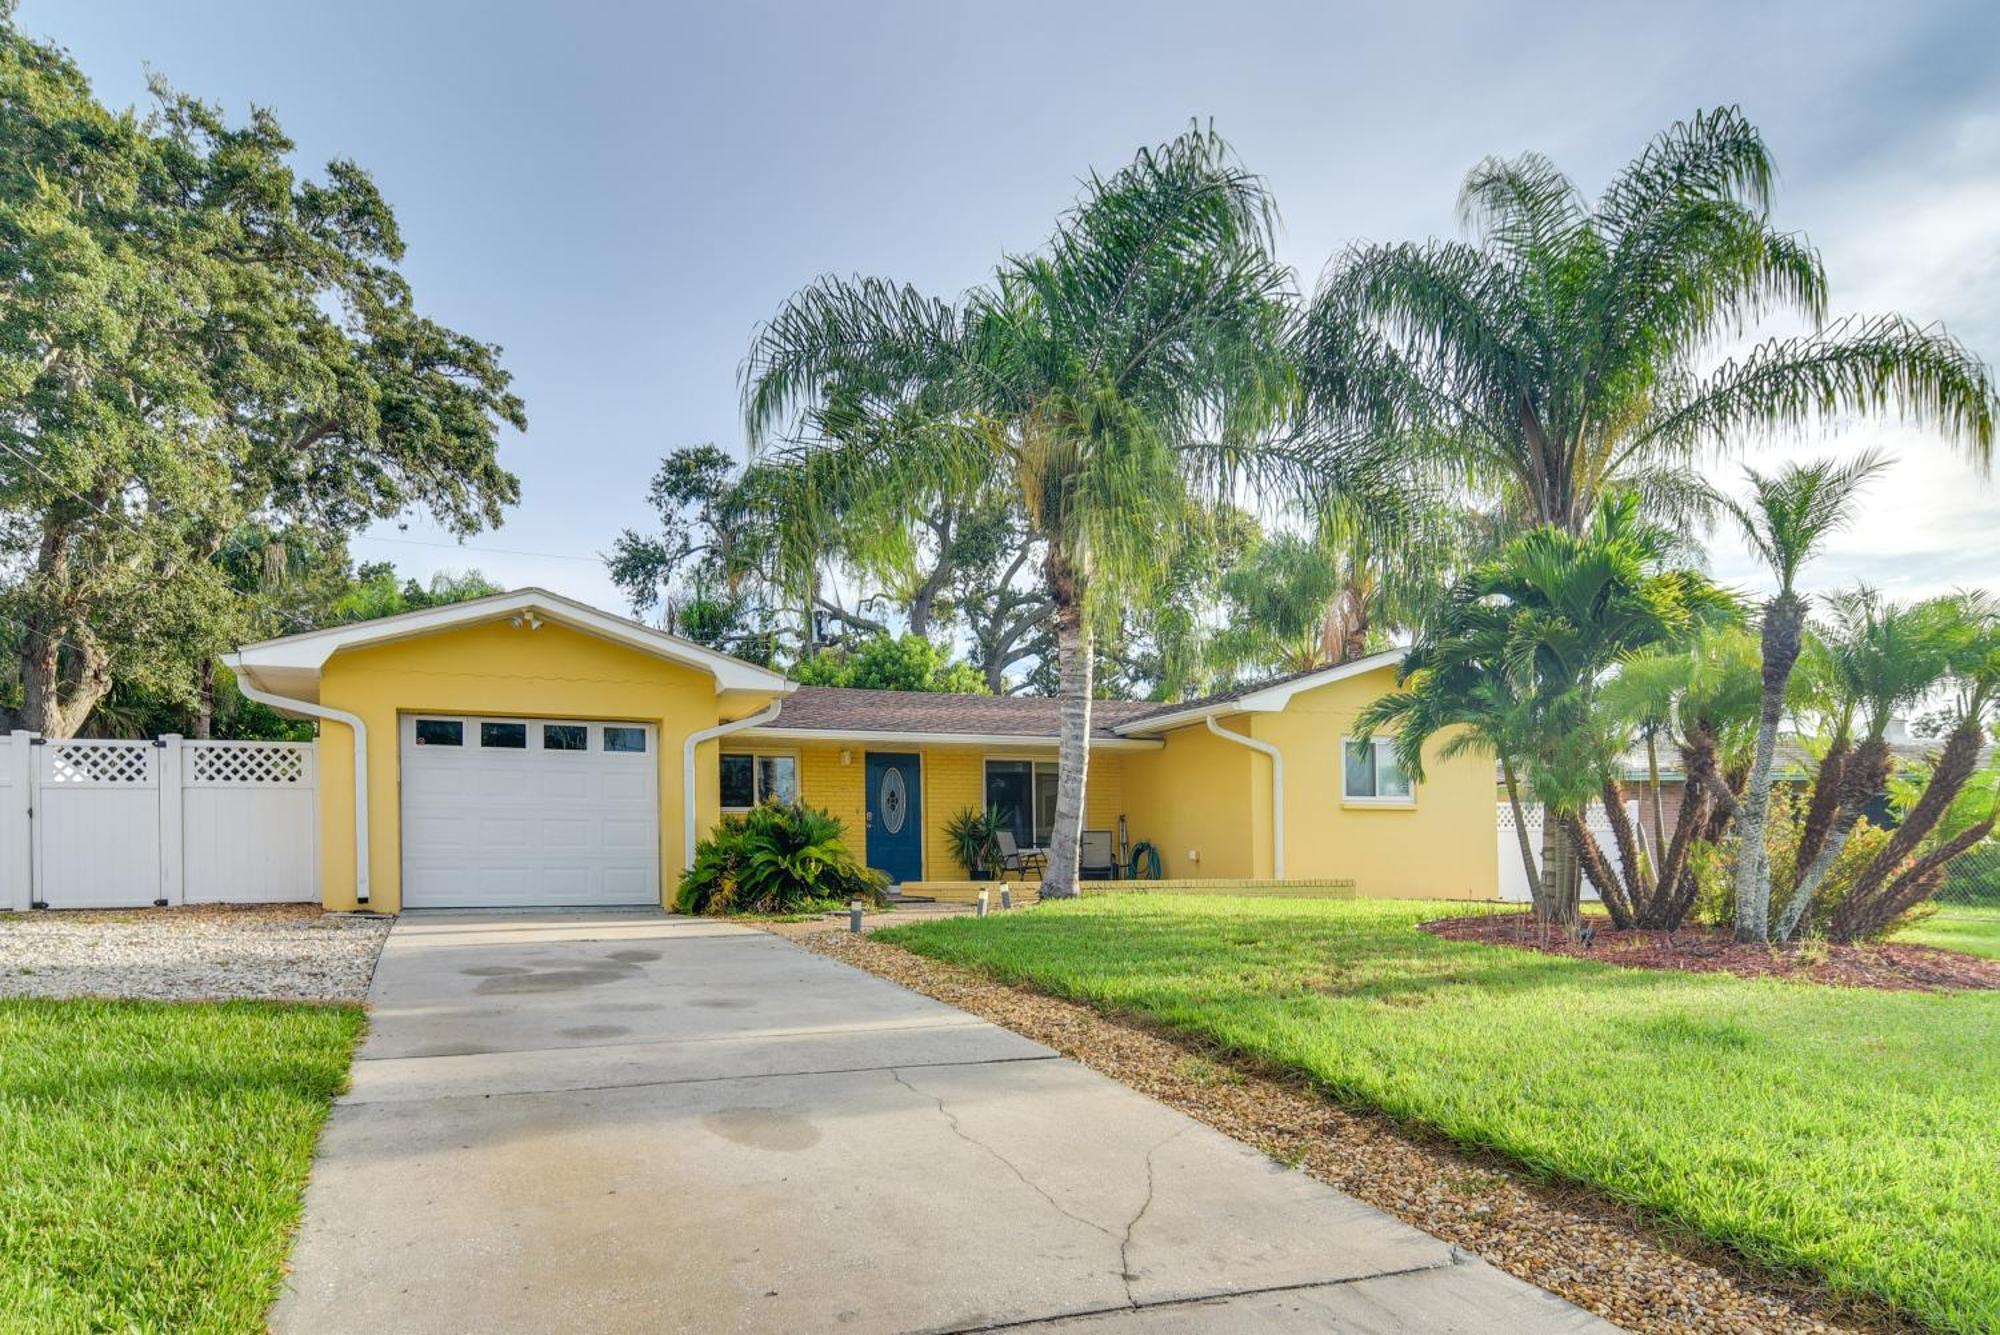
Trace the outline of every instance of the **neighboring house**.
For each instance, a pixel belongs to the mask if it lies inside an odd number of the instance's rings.
[[[1058,701],[799,687],[777,673],[542,590],[528,590],[249,645],[228,659],[247,695],[320,721],[321,883],[327,907],[377,909],[666,903],[694,842],[724,812],[770,797],[794,797],[833,812],[869,860],[907,888],[961,879],[942,829],[964,807],[1000,806],[1023,844],[1045,844],[1054,807]],[[1359,895],[1493,898],[1498,878],[1490,768],[1481,758],[1434,762],[1421,786],[1400,775],[1384,740],[1360,749],[1346,739],[1359,708],[1394,686],[1395,652],[1186,703],[1095,702],[1085,825],[1156,845],[1166,878],[1232,880],[1352,880]]]

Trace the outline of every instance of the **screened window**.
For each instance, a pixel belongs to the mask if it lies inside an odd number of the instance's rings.
[[[543,747],[544,751],[586,751],[588,747],[588,726],[579,724],[544,724],[542,728]]]
[[[631,726],[606,726],[603,730],[603,750],[607,752],[628,753],[643,753],[646,749],[646,734],[644,728]]]
[[[415,726],[414,743],[419,746],[435,746],[460,747],[463,743],[463,723],[457,720],[429,719],[417,719]]]
[[[1344,779],[1343,792],[1348,800],[1407,803],[1413,800],[1413,783],[1395,758],[1392,739],[1377,737],[1366,743],[1351,740],[1345,743]]]
[[[721,804],[724,809],[744,809],[772,800],[790,802],[798,799],[797,758],[789,755],[725,754],[720,758]]]
[[[1059,770],[1057,763],[1022,760],[988,760],[985,766],[985,797],[987,807],[999,809],[1004,823],[1021,846],[1045,845],[1053,831]]]
[[[490,749],[527,749],[527,725],[523,723],[481,722],[480,727],[480,747]]]

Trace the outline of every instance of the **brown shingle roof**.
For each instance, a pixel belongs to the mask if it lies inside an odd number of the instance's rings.
[[[805,686],[784,698],[781,713],[770,729],[842,732],[879,732],[1020,737],[1056,741],[1060,726],[1060,700],[1047,697],[973,695]],[[1092,706],[1092,737],[1112,741],[1114,725],[1160,708],[1155,702],[1098,700]]]

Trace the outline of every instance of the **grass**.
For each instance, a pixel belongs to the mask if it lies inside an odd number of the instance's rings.
[[[1898,933],[1896,940],[1956,950],[1993,959],[2000,959],[2000,906],[1962,907],[1945,906],[1940,908],[1934,915]]]
[[[2000,1330],[2000,993],[1925,995],[1825,988],[1770,980],[1645,971],[1434,938],[1414,929],[1419,920],[1466,908],[1412,903],[1158,898],[1123,894],[988,918],[935,920],[885,930],[879,938],[1118,1013],[1136,1013],[1246,1055],[1305,1073],[1336,1097],[1436,1130],[1467,1146],[1501,1152],[1540,1175],[1585,1183],[1762,1262],[1818,1275],[1837,1295],[1885,1301],[1943,1330]]]
[[[147,1002],[0,1000],[0,1330],[261,1332],[297,1222],[315,1138],[343,1081],[364,1020],[361,1008],[261,1003],[184,1004]]]

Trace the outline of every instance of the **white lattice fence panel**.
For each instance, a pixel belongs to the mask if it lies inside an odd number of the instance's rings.
[[[318,898],[317,799],[313,749],[311,743],[184,742],[181,749],[183,782],[181,819],[184,899],[188,902],[260,902],[313,901]]]
[[[306,743],[193,742],[183,744],[184,780],[187,786],[299,787],[311,785],[312,746]]]
[[[120,907],[153,904],[162,897],[163,877],[161,834],[160,749],[151,742],[72,740],[37,745],[36,777],[39,789],[35,820],[34,901],[54,907]]]
[[[158,784],[157,747],[151,742],[72,740],[45,743],[45,765],[42,784],[71,787],[98,786],[117,788],[154,787]]]
[[[1500,875],[1499,898],[1504,901],[1526,902],[1533,898],[1526,869],[1521,858],[1514,814],[1509,803],[1497,803],[1497,830]],[[1616,848],[1609,819],[1601,805],[1593,803],[1586,812],[1586,825],[1609,856],[1622,865],[1622,860]],[[1544,814],[1539,806],[1524,809],[1528,839],[1538,864],[1543,855]],[[1582,898],[1587,901],[1599,899],[1586,877],[1583,884]],[[1638,816],[1637,803],[1630,803],[1627,810],[1636,827]]]

